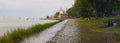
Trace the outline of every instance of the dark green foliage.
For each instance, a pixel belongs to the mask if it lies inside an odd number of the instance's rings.
[[[120,42],[120,34],[114,33],[114,37],[116,40],[116,41]]]
[[[87,17],[104,17],[109,16],[113,13],[118,14],[120,14],[120,1],[118,0],[75,0],[75,2],[72,8],[68,9],[67,11],[69,15],[76,17],[82,17],[86,18]]]
[[[48,16],[45,18],[49,19],[51,17]]]
[[[108,19],[106,18],[98,18],[97,20],[94,18],[90,18],[92,19],[86,20],[89,18],[80,18],[76,21],[80,22],[80,25],[86,28],[88,28],[92,30],[96,30],[93,32],[97,31],[102,32],[105,32],[111,34],[110,37],[112,34],[112,39],[116,42],[120,43],[120,17],[116,17],[114,18],[110,18],[113,20],[117,20],[116,23],[117,21],[117,26],[110,27],[106,27],[102,28],[100,27],[103,26],[107,23]],[[96,34],[92,34],[94,35]],[[103,34],[104,33],[102,33],[102,34]],[[100,35],[101,35],[101,34],[100,33]],[[99,38],[99,37],[98,36],[98,38]],[[106,37],[105,36],[105,38],[106,38]]]

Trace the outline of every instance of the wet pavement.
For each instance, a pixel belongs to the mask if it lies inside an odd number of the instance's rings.
[[[45,31],[39,33],[39,34],[29,37],[21,42],[22,43],[115,43],[111,35],[111,34],[105,32],[101,32],[93,31],[89,29],[82,27],[81,28],[82,24],[80,27],[80,24],[73,19],[68,19],[70,20],[66,20],[62,22],[57,24],[54,26],[50,28],[45,30]]]
[[[66,20],[64,21],[59,23],[41,32],[37,34],[35,34],[27,38],[26,38],[19,43],[46,43],[51,40],[52,40],[52,39],[57,33],[59,31],[64,27],[68,20]]]
[[[77,25],[76,21],[71,19],[71,21],[70,19],[62,30],[57,33],[59,34],[55,34],[57,35],[50,41],[47,43],[80,43],[81,42],[80,33],[80,28],[78,28],[78,23]]]
[[[81,27],[83,26],[81,25],[77,22],[74,20],[72,19],[68,21],[65,26],[62,30],[57,33],[59,34],[55,34],[57,35],[50,41],[47,43],[115,43],[113,39],[111,34],[105,32],[101,32],[93,31],[88,28]]]

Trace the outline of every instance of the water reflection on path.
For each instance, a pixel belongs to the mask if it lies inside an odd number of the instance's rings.
[[[58,33],[53,39],[54,40],[52,40],[48,43],[81,43],[81,40],[80,33],[81,35],[80,28],[78,28],[78,23],[77,25],[76,21],[71,19],[71,20],[68,21],[65,26],[64,29],[63,29],[59,32]]]
[[[57,24],[52,27],[45,30],[45,31],[38,33],[40,34],[34,35],[32,36],[27,38],[20,43],[46,43],[51,40],[52,40],[52,39],[56,34],[56,33],[62,29],[68,20],[66,20],[62,22]]]

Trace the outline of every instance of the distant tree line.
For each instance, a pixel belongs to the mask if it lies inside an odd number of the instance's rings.
[[[112,15],[119,14],[120,14],[120,0],[75,0],[75,2],[73,6],[71,7],[73,8],[69,8],[67,11],[67,13],[73,17],[85,17],[83,18],[90,17],[97,17],[95,18],[102,17],[108,17]]]

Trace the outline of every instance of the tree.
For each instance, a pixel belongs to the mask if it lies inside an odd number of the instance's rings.
[[[90,13],[93,13],[93,8],[89,2],[87,1],[89,0],[75,0],[75,2],[74,6],[67,11],[69,14],[75,17],[89,17],[93,15]]]
[[[119,13],[120,11],[120,0],[75,0],[75,2],[72,8],[70,8],[67,12],[71,15],[75,17],[91,17],[92,15],[92,17],[96,16],[96,18],[102,17],[106,17],[110,16],[113,12],[113,11]]]
[[[56,12],[54,16],[57,20],[58,19],[59,13],[60,12]]]
[[[75,12],[73,8],[69,8],[67,11],[68,15],[72,17],[77,17],[77,14],[76,16]]]
[[[48,16],[45,18],[49,19],[51,17]]]

